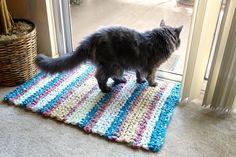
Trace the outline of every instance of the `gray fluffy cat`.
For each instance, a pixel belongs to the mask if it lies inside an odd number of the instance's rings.
[[[53,74],[54,73],[70,70],[84,62],[88,61],[96,65],[96,72],[95,76],[101,90],[106,93],[111,91],[111,88],[106,85],[107,81],[110,77],[117,83],[125,83],[126,79],[122,76],[125,70],[135,70],[136,73],[137,83],[141,83],[147,80],[150,86],[156,86],[155,77],[156,69],[169,58],[172,53],[180,46],[180,40],[179,36],[183,26],[175,28],[166,25],[163,19],[160,24],[160,28],[157,28],[150,31],[140,32],[124,27],[110,27],[101,29],[88,36],[84,39],[73,53],[69,53],[58,58],[53,59],[39,54],[36,59],[36,65],[42,70]]]

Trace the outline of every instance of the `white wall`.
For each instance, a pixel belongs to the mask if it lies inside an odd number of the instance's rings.
[[[23,18],[28,19],[34,22],[36,26],[37,34],[37,39],[38,53],[43,53],[49,56],[53,56],[57,55],[57,51],[56,46],[52,38],[52,32],[50,35],[50,22],[51,22],[50,18],[47,13],[48,11],[46,6],[47,6],[49,0],[7,0],[9,10],[13,17],[14,18]]]

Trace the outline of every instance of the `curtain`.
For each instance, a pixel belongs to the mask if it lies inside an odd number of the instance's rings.
[[[215,54],[213,61],[211,70],[206,90],[203,102],[203,106],[209,106],[211,109],[219,111],[228,112],[232,111],[236,105],[236,48],[236,2],[232,0],[227,2],[229,2],[225,11],[224,20],[222,25],[220,34],[218,38],[217,46]]]

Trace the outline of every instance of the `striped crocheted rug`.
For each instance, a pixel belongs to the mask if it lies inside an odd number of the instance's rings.
[[[112,92],[106,94],[102,93],[98,87],[97,82],[94,76],[95,70],[94,66],[84,65],[79,68],[70,72],[52,75],[41,73],[37,74],[34,78],[18,87],[7,95],[4,99],[5,102],[26,108],[34,112],[39,112],[46,116],[54,118],[65,123],[75,125],[87,132],[95,133],[105,137],[107,139],[126,143],[135,148],[141,147],[145,149],[157,152],[160,150],[164,142],[167,127],[170,121],[174,109],[179,99],[180,84],[176,83],[159,80],[157,87],[148,87],[147,83],[140,84],[136,83],[136,79],[134,75],[127,73],[126,75],[127,83],[118,85],[114,84],[112,80],[108,81],[109,86],[112,86]]]

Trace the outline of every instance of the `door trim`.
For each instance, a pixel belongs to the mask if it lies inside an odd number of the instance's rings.
[[[220,11],[222,0],[214,1],[209,1],[195,0],[194,9],[190,31],[187,50],[186,57],[184,72],[182,84],[181,95],[181,100],[187,99],[191,100],[199,97],[201,92],[202,86],[204,79],[205,72],[207,65],[214,37],[214,34],[217,26],[218,18]]]
[[[63,55],[63,54],[72,52],[73,51],[72,38],[71,18],[70,7],[70,0],[53,0],[52,2],[53,6],[56,31],[57,42],[59,55]]]

